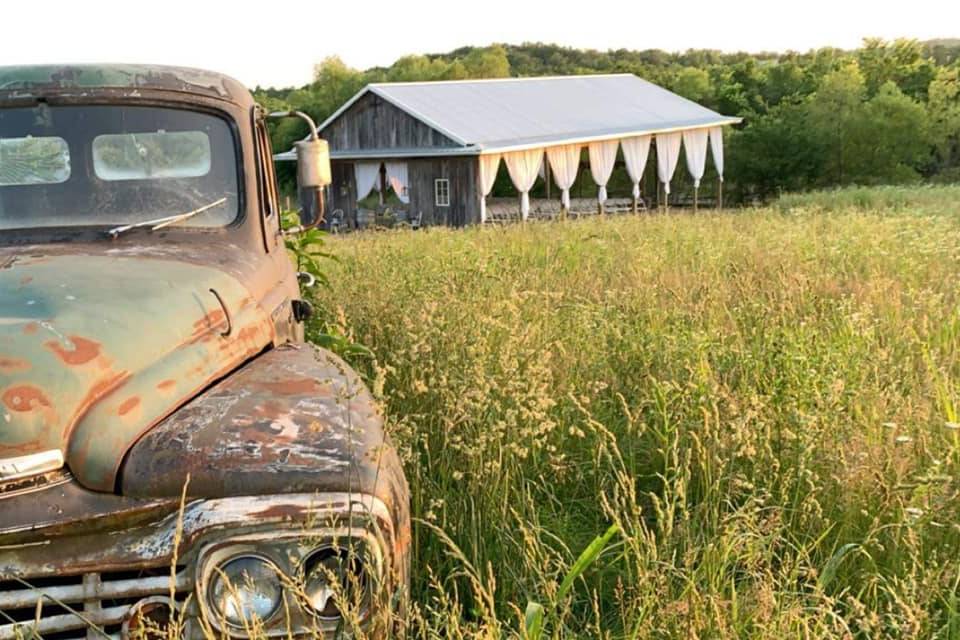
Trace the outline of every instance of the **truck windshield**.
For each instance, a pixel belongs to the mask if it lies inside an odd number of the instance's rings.
[[[42,103],[34,107],[0,108],[0,230],[51,227],[127,225],[190,211],[225,197],[227,202],[184,221],[181,226],[220,227],[235,221],[239,210],[237,148],[232,129],[225,120],[210,114],[174,108],[139,106],[51,106]]]

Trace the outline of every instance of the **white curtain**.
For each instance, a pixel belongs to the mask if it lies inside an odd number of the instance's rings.
[[[599,188],[598,201],[602,205],[607,199],[606,185],[610,179],[616,158],[619,141],[614,139],[608,141],[592,142],[588,144],[588,151],[590,162],[591,175]]]
[[[373,189],[379,190],[379,177],[381,162],[358,162],[354,164],[355,178],[357,193],[357,201],[361,200],[367,197]]]
[[[693,178],[695,188],[699,188],[701,180],[704,174],[708,141],[708,129],[692,129],[682,131],[687,167],[689,172]]]
[[[481,222],[486,222],[486,198],[492,190],[497,174],[501,158],[501,154],[488,154],[479,156],[481,197]]]
[[[521,195],[521,211],[523,220],[528,219],[530,208],[529,191],[533,186],[538,176],[544,153],[542,148],[504,153],[503,158],[514,186]]]
[[[570,209],[570,190],[576,179],[579,167],[582,146],[572,144],[546,148],[546,153],[555,183],[562,191],[561,200],[564,208]]]
[[[711,150],[714,162],[720,181],[723,182],[724,166],[724,161],[723,140],[722,127],[717,126],[709,128],[709,135]]]
[[[672,133],[657,134],[655,137],[657,152],[658,178],[664,185],[665,193],[669,196],[670,190],[670,184],[678,162],[682,139],[682,135],[680,132]]]
[[[643,176],[648,157],[651,138],[649,135],[621,139],[620,141],[624,156],[627,171],[633,185],[633,189],[632,193],[635,200],[640,198],[640,182]]]
[[[409,192],[408,165],[404,162],[386,162],[385,167],[388,181],[393,190],[400,200],[405,204],[409,203]]]

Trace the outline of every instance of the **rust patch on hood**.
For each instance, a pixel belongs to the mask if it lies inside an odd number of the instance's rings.
[[[309,378],[297,379],[259,382],[259,386],[267,391],[281,395],[318,394],[322,393],[326,390],[319,380]]]
[[[4,405],[12,411],[19,412],[30,412],[34,410],[43,408],[50,409],[52,406],[50,401],[43,392],[35,387],[27,385],[21,385],[8,388],[3,394],[2,398]]]
[[[4,373],[7,374],[25,370],[30,368],[30,363],[24,359],[10,358],[0,356],[0,373]]]
[[[98,342],[75,335],[68,336],[69,343],[65,345],[60,341],[56,340],[52,340],[45,343],[46,347],[56,354],[58,358],[66,364],[72,366],[78,366],[85,365],[99,356],[101,346]]]
[[[118,410],[118,415],[122,416],[126,415],[132,411],[140,405],[140,398],[135,396],[128,399],[121,404]]]

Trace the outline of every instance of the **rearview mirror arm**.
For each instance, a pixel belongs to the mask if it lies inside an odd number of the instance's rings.
[[[284,235],[293,235],[304,232],[319,226],[325,221],[325,201],[322,187],[315,190],[316,198],[317,214],[312,224],[306,225],[302,224],[284,231]],[[292,110],[290,111],[280,111],[268,113],[267,117],[277,119],[291,117],[296,117],[300,118],[306,122],[310,132],[309,136],[312,141],[316,141],[320,139],[315,121],[307,114],[298,110]]]

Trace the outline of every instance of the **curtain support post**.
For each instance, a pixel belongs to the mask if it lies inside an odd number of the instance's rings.
[[[723,209],[723,183],[722,179],[718,179],[718,194],[717,209]]]
[[[698,198],[699,186],[695,186],[694,191],[694,213],[698,213]]]

